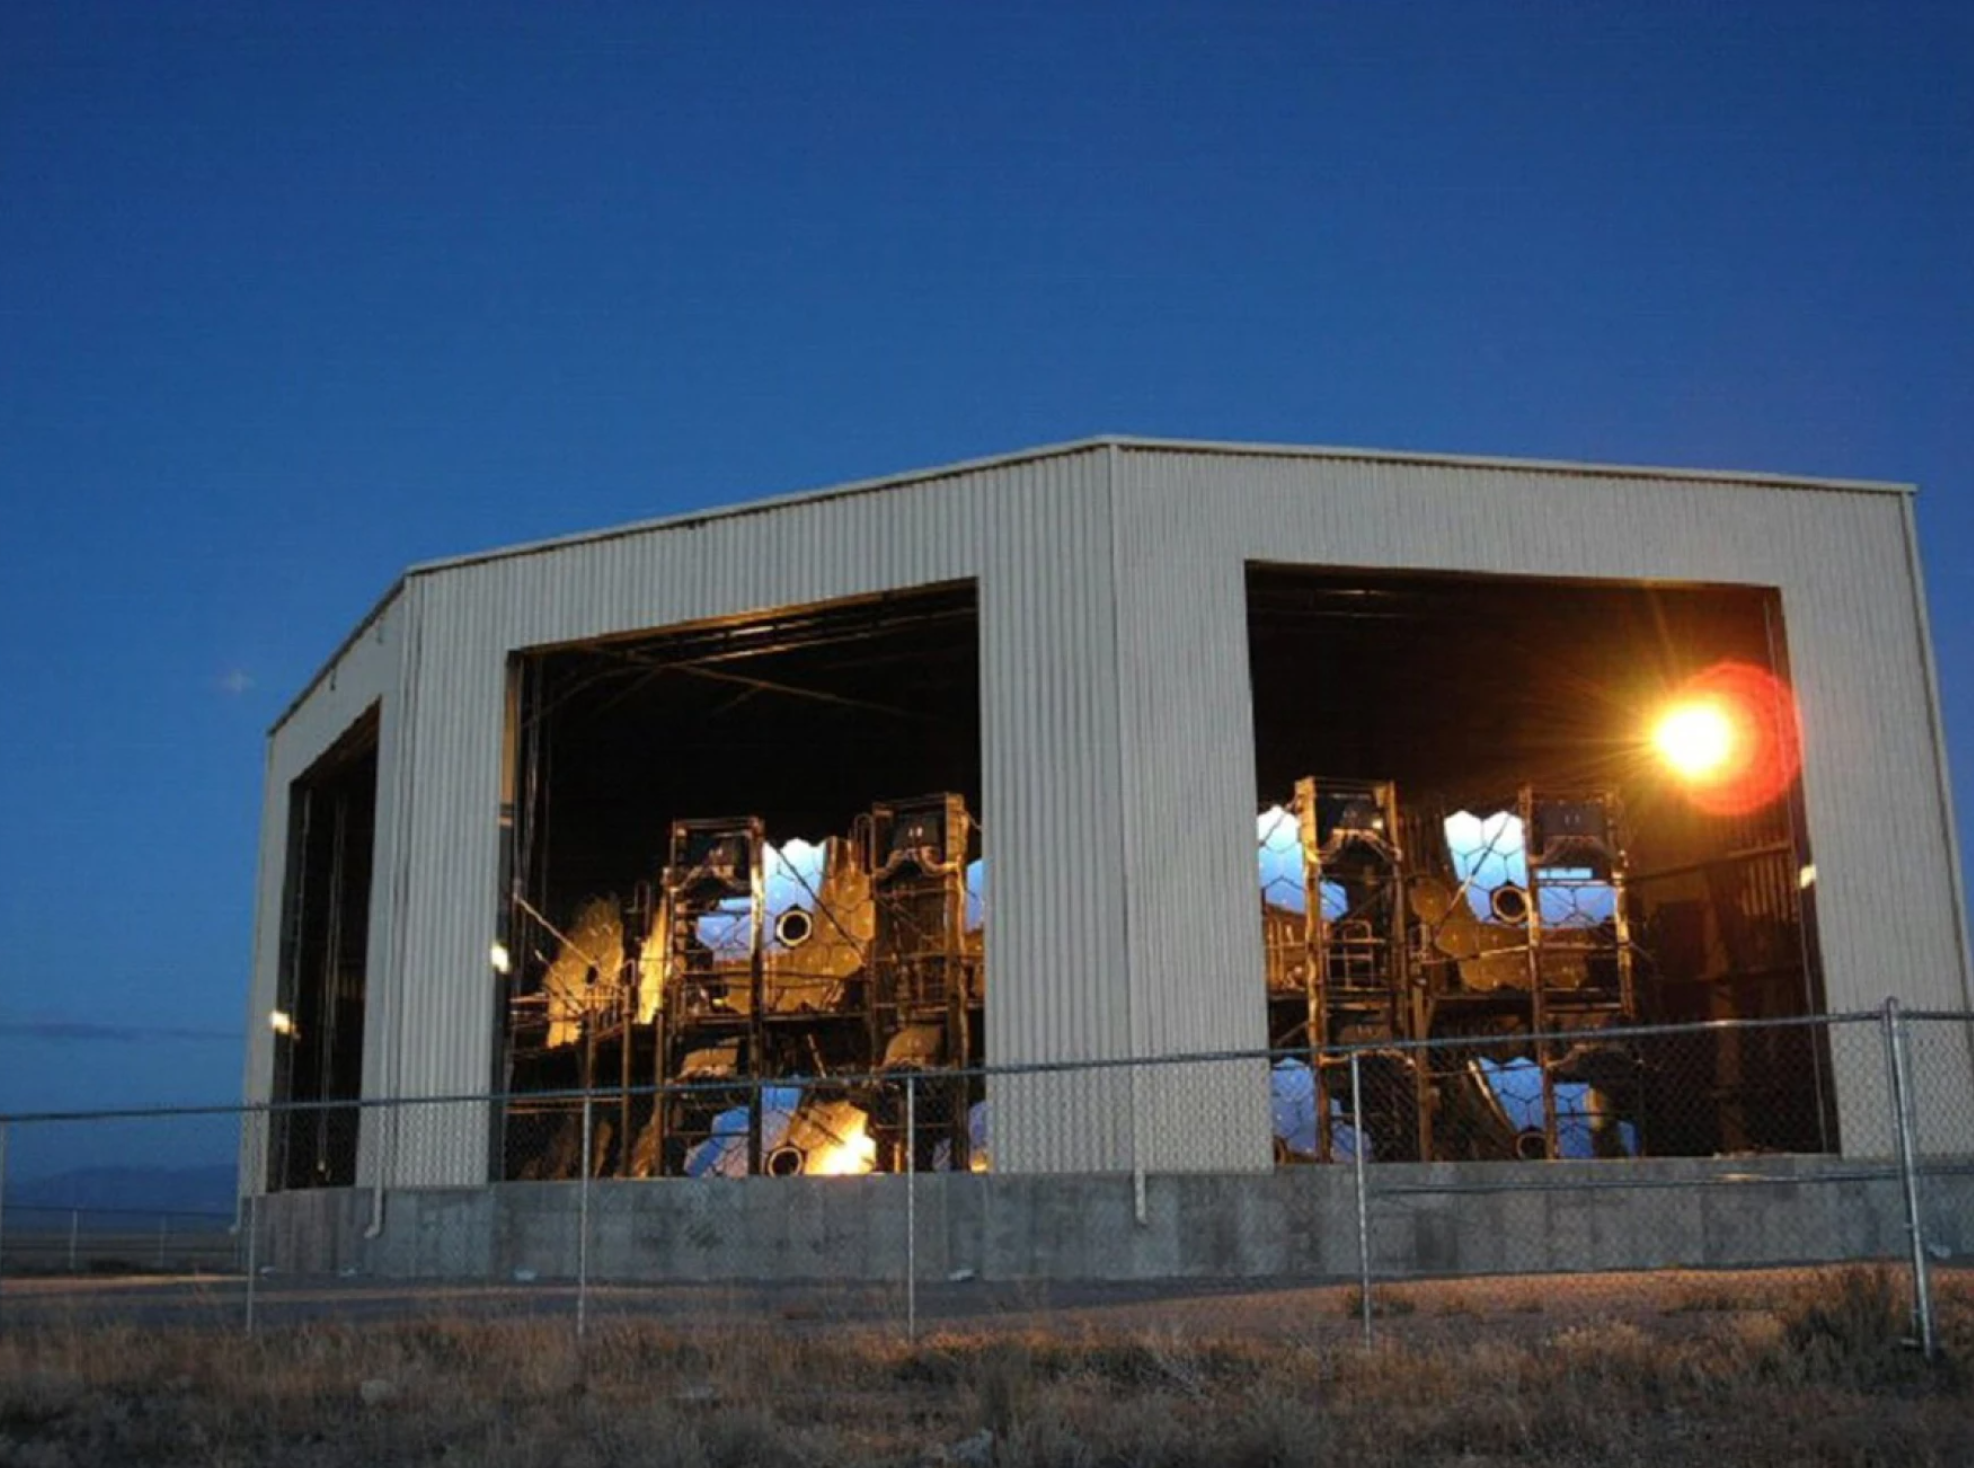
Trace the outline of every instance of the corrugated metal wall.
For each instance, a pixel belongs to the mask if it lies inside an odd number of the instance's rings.
[[[1096,449],[888,490],[490,560],[412,578],[420,627],[416,702],[405,718],[411,805],[401,906],[399,1084],[406,1095],[474,1090],[489,1083],[497,986],[486,961],[497,900],[499,767],[507,656],[511,649],[969,578],[979,579],[984,771],[982,822],[994,868],[987,1048],[993,1058],[1118,1056],[1129,1049],[1119,897],[1107,864],[1091,856],[1121,846],[1105,452]],[[1088,1168],[1128,1147],[1129,1108],[1120,1102],[1087,1107],[1090,1124],[1075,1131],[1022,1121],[1045,1113],[1043,1097],[998,1096],[1000,1156],[1027,1168]],[[419,1176],[467,1182],[484,1175],[485,1154],[451,1141],[447,1156],[417,1161]]]
[[[1904,538],[1902,495],[1598,473],[1125,447],[1116,493],[1120,545],[1119,622],[1146,651],[1123,659],[1127,769],[1141,772],[1131,789],[1132,990],[1159,1013],[1194,1016],[1194,995],[1211,992],[1215,1009],[1259,973],[1253,866],[1254,749],[1244,635],[1242,569],[1247,562],[1763,585],[1780,589],[1803,731],[1810,842],[1818,867],[1818,928],[1831,1009],[1871,1008],[1891,993],[1914,1005],[1959,1009],[1966,1001],[1954,919],[1957,903],[1943,841],[1925,671]],[[1880,1098],[1844,1086],[1845,1109],[1870,1117]],[[1184,865],[1159,859],[1184,835],[1194,856]],[[1232,975],[1210,968],[1213,953],[1231,955]]]
[[[1119,681],[1124,714],[1125,870],[1135,1047],[1141,1055],[1265,1048],[1267,1041],[1254,832],[1254,759],[1243,560],[1199,544],[1199,527],[1226,505],[1238,514],[1236,485],[1203,486],[1198,497],[1147,492],[1142,450],[1113,449]],[[1271,1166],[1272,1134],[1265,1064],[1193,1070],[1178,1087],[1152,1087],[1143,1099],[1147,1166]]]
[[[421,572],[274,736],[263,847],[248,1090],[264,1096],[289,781],[374,698],[385,703],[365,1077],[378,1094],[429,1095],[484,1089],[492,1075],[498,987],[487,961],[496,905],[501,737],[510,650],[968,578],[980,589],[985,837],[993,868],[987,1049],[992,1061],[1066,1060],[1260,1046],[1264,1037],[1253,849],[1254,766],[1244,578],[1248,561],[1753,584],[1780,587],[1807,739],[1806,787],[1820,881],[1820,928],[1832,1007],[1861,1007],[1895,991],[1916,1005],[1963,1003],[1916,616],[1897,494],[1331,455],[1121,443],[1074,447],[850,493],[458,563]],[[1268,1165],[1267,1087],[1257,1074],[1200,1072],[1175,1089],[1126,1078],[1001,1083],[996,1092],[996,1165],[1019,1170]],[[394,1176],[471,1184],[486,1177],[484,1118],[464,1114],[423,1142],[393,1141]]]
[[[1147,559],[1120,583],[1120,622],[1182,639],[1198,610],[1169,593],[1176,577],[1199,587],[1216,619],[1238,598],[1239,567],[1248,560],[1336,566],[1751,584],[1780,588],[1805,741],[1805,785],[1819,880],[1819,920],[1831,1007],[1866,1008],[1893,992],[1912,1004],[1957,1008],[1964,1002],[1953,920],[1955,897],[1944,854],[1920,635],[1906,560],[1901,496],[1610,475],[1161,450],[1126,450],[1118,495],[1120,524],[1143,519]],[[1253,754],[1244,653],[1203,667],[1175,660],[1160,685],[1135,697],[1150,706],[1197,698],[1242,713],[1214,722],[1201,713],[1195,728],[1213,747],[1194,756],[1242,775],[1251,798]],[[1235,878],[1227,853],[1253,836],[1236,809],[1225,813],[1213,907],[1251,902],[1251,873]],[[1145,802],[1188,797],[1169,779],[1145,794]],[[1134,891],[1134,902],[1157,904],[1162,894]]]

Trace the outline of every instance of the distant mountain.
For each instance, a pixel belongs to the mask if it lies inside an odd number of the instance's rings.
[[[169,1213],[232,1215],[236,1202],[236,1166],[229,1163],[177,1168],[143,1167],[84,1167],[36,1178],[8,1179],[4,1199],[6,1209],[76,1209],[101,1212],[124,1211],[153,1215]]]

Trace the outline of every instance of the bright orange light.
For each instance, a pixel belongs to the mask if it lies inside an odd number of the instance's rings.
[[[1736,738],[1735,724],[1727,712],[1713,702],[1697,701],[1677,704],[1662,716],[1653,731],[1653,743],[1662,757],[1684,779],[1704,779],[1719,772],[1733,755]]]
[[[1651,730],[1651,742],[1659,757],[1679,776],[1686,798],[1708,815],[1745,815],[1780,798],[1790,787],[1800,766],[1800,744],[1795,703],[1788,687],[1765,669],[1739,662],[1721,662],[1685,681]]]
[[[876,1156],[876,1141],[865,1132],[865,1118],[859,1113],[853,1129],[836,1143],[815,1149],[808,1156],[804,1170],[808,1175],[823,1176],[865,1175],[873,1170]]]

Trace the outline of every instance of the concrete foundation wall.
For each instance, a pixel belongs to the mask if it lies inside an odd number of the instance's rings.
[[[1370,1204],[1373,1269],[1380,1277],[1758,1265],[1902,1256],[1907,1248],[1902,1191],[1889,1165],[1818,1158],[1587,1163],[1382,1165],[1373,1171]],[[983,1280],[1120,1280],[1354,1277],[1358,1267],[1356,1192],[1348,1168],[1302,1168],[1267,1174],[1176,1174],[1144,1178],[1142,1208],[1131,1176],[926,1175],[916,1179],[916,1272],[924,1280],[966,1271]],[[900,1281],[906,1268],[908,1179],[882,1178],[598,1181],[589,1185],[589,1274],[597,1281]],[[567,1182],[398,1190],[385,1195],[382,1228],[371,1239],[374,1194],[354,1189],[280,1194],[256,1200],[261,1264],[286,1273],[355,1273],[422,1280],[572,1277],[577,1272],[583,1187]],[[1922,1192],[1927,1239],[1937,1252],[1974,1256],[1974,1168],[1927,1176]]]

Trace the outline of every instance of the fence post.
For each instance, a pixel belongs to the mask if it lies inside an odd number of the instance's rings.
[[[576,1330],[579,1339],[585,1336],[587,1321],[587,1290],[589,1266],[589,1217],[593,1111],[591,1094],[586,1090],[582,1099],[580,1179],[579,1186],[579,1232],[577,1256]]]
[[[4,1276],[4,1265],[5,1261],[4,1238],[6,1176],[7,1149],[9,1138],[9,1122],[0,1119],[0,1276]]]
[[[1895,997],[1886,999],[1883,1021],[1899,1167],[1913,1276],[1914,1307],[1922,1355],[1932,1361],[1936,1347],[1930,1281],[1930,1267],[1926,1249],[1917,1182],[1915,1132],[1908,1068],[1906,1024]]]
[[[906,1078],[906,1141],[907,1163],[905,1279],[907,1340],[915,1342],[916,1324],[916,1077],[908,1072]]]
[[[158,1246],[156,1266],[159,1273],[165,1273],[167,1261],[167,1242],[169,1215],[161,1213],[159,1217],[158,1234]]]
[[[67,1266],[69,1273],[75,1274],[78,1270],[79,1219],[80,1210],[72,1207],[70,1211],[70,1223],[68,1233]]]
[[[1373,1317],[1369,1220],[1366,1163],[1366,1141],[1363,1118],[1360,1053],[1352,1049],[1349,1058],[1349,1072],[1351,1082],[1354,1174],[1357,1216],[1361,1323],[1363,1343],[1367,1347],[1373,1343]]]

